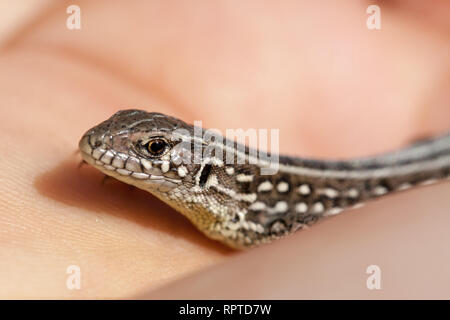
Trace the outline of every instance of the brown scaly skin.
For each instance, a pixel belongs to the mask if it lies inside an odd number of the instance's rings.
[[[124,110],[116,113],[112,117],[86,132],[81,139],[79,145],[84,160],[108,175],[150,192],[183,214],[206,235],[235,248],[247,248],[271,241],[314,223],[324,217],[337,214],[347,208],[354,208],[371,199],[419,185],[430,184],[449,177],[450,171],[450,135],[423,142],[400,151],[376,157],[346,161],[330,161],[312,160],[283,156],[279,157],[279,170],[273,175],[263,174],[260,169],[267,166],[267,161],[252,162],[251,149],[225,139],[222,143],[206,138],[204,130],[198,135],[192,126],[172,117],[138,110]],[[224,144],[232,147],[231,161],[217,150],[225,150]],[[244,159],[243,163],[237,160]]]

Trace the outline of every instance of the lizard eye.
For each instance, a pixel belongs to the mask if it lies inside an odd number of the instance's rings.
[[[148,151],[153,155],[159,155],[163,153],[166,150],[167,144],[163,139],[156,139],[149,142],[148,142],[146,146]]]

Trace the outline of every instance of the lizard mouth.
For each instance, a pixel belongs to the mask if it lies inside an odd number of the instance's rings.
[[[171,184],[175,185],[179,184],[181,180],[170,178],[163,175],[159,169],[152,167],[150,162],[146,161],[144,162],[137,158],[124,153],[118,152],[112,149],[107,149],[102,146],[96,147],[91,144],[89,135],[84,135],[79,143],[79,147],[82,157],[86,162],[108,175],[141,188],[147,189],[143,185],[154,184]]]

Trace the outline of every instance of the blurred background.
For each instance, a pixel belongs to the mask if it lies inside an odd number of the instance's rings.
[[[0,41],[5,41],[13,35],[18,30],[23,27],[35,18],[40,13],[49,8],[55,1],[49,0],[25,0],[21,1],[0,1]]]

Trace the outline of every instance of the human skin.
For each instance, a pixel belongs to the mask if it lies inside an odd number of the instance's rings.
[[[439,1],[423,15],[420,3],[381,5],[382,30],[368,30],[365,24],[367,3],[321,2],[290,2],[267,4],[257,1],[234,2],[146,1],[78,1],[82,14],[82,30],[69,30],[65,27],[67,3],[59,1],[2,45],[0,53],[0,146],[0,298],[450,298],[450,236],[450,186],[447,182],[394,195],[321,222],[308,230],[251,251],[239,253],[204,237],[180,214],[147,193],[110,179],[102,182],[102,174],[88,166],[77,167],[81,159],[76,152],[78,140],[85,131],[121,109],[138,108],[170,114],[189,122],[201,119],[205,128],[280,128],[280,152],[304,157],[345,158],[369,155],[396,149],[418,138],[440,134],[450,130],[450,81],[448,7]],[[382,270],[382,290],[366,289],[366,267],[377,264]],[[68,290],[66,268],[77,264],[81,270],[81,290]]]

